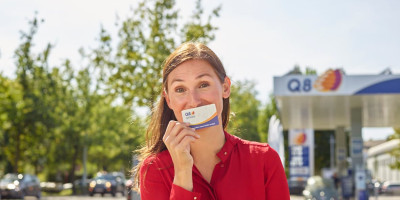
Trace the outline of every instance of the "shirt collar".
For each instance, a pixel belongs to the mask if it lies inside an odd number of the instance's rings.
[[[231,153],[233,149],[236,145],[237,143],[240,139],[237,137],[230,134],[225,131],[224,132],[224,133],[226,141],[224,145],[221,150],[217,153],[217,156],[222,160],[220,161],[224,162],[227,160]]]

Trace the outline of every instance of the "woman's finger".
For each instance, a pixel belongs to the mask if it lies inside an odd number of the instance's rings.
[[[183,151],[191,151],[190,150],[190,148],[187,148],[190,144],[191,143],[195,141],[196,139],[195,137],[191,136],[185,136],[180,143],[177,144],[176,149]],[[189,153],[191,152],[187,152]]]
[[[168,124],[165,132],[163,138],[164,143],[170,134],[170,132],[176,124],[177,122],[178,121],[171,120]]]
[[[185,129],[184,127],[176,137],[176,141],[179,143],[181,143],[182,139],[187,136],[190,136],[195,138],[198,139],[200,138],[200,134],[199,136],[195,131],[195,129],[189,127],[185,127]]]
[[[163,142],[167,142],[171,144],[175,144],[179,143],[179,140],[175,139],[181,135],[182,129],[183,131],[186,127],[187,129],[186,125],[178,122],[176,122],[174,128],[173,126],[171,130],[170,130],[168,134],[169,134],[165,141]]]

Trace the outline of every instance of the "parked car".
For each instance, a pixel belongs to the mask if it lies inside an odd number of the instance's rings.
[[[140,199],[140,195],[133,189],[134,179],[132,176],[131,178],[126,181],[127,197],[126,195],[127,199],[128,200],[138,200]]]
[[[293,180],[289,179],[288,182],[289,190],[291,195],[292,194],[301,195],[303,190],[305,189],[306,184],[306,180]]]
[[[339,198],[338,192],[336,190],[332,179],[327,179],[320,176],[313,176],[309,178],[308,177],[307,184],[304,191],[303,190],[303,195],[306,200],[318,199],[321,200],[338,200]]]
[[[132,200],[132,196],[131,198],[133,190],[132,188],[133,188],[134,179],[132,177],[126,181],[127,196],[127,200]]]
[[[370,195],[374,195],[375,193],[375,192],[379,194],[383,193],[382,192],[382,190],[383,182],[382,182],[378,180],[374,179],[369,183],[367,183],[367,188]]]
[[[62,183],[50,182],[41,182],[40,184],[41,188],[41,191],[48,193],[60,193],[63,189],[63,185]]]
[[[125,193],[125,178],[122,173],[114,172],[116,173],[111,173],[103,174],[99,175],[90,182],[89,187],[89,192],[90,196],[92,196],[97,193],[99,193],[103,196],[107,193],[111,194],[112,196],[116,196],[117,193],[121,193],[124,197]]]
[[[392,195],[400,195],[400,182],[394,182],[386,181],[388,182],[384,182],[382,186],[382,192],[383,194]]]
[[[34,196],[38,199],[42,198],[41,197],[41,191],[39,179],[34,175],[28,174],[13,174],[9,173],[11,174],[6,174],[2,180],[0,182],[0,189],[1,197],[4,198],[20,198],[24,199],[25,196]]]

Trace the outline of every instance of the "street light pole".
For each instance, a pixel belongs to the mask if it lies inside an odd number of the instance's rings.
[[[332,134],[330,136],[330,169],[333,170],[334,168],[334,148],[335,140]]]
[[[86,187],[87,185],[86,183],[87,177],[86,160],[87,162],[87,144],[85,143],[83,151],[83,174],[82,178],[83,194],[86,194],[88,188]]]

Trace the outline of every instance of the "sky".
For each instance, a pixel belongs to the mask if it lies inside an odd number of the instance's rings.
[[[264,103],[268,102],[268,95],[273,92],[273,77],[283,75],[298,65],[303,69],[307,66],[316,69],[319,75],[330,68],[343,68],[347,75],[366,74],[377,74],[389,67],[394,74],[400,74],[400,11],[400,1],[396,0],[337,0],[333,1],[307,0],[288,0],[284,1],[274,0],[202,0],[206,15],[218,5],[222,5],[220,16],[211,22],[219,28],[216,34],[216,39],[208,45],[221,59],[233,82],[248,79],[256,82],[257,98]],[[40,52],[48,42],[56,45],[50,57],[50,66],[60,65],[64,59],[71,59],[74,66],[79,66],[81,60],[78,52],[79,48],[94,48],[101,25],[113,35],[117,30],[115,24],[117,17],[124,19],[137,4],[138,0],[83,0],[56,1],[48,0],[0,0],[0,73],[12,77],[15,70],[13,55],[20,42],[19,30],[28,30],[28,21],[33,18],[35,11],[39,12],[37,17],[45,19],[34,41],[34,52]],[[385,139],[393,130],[389,128],[363,128],[364,139]],[[187,20],[195,6],[195,0],[176,0],[183,21]]]

